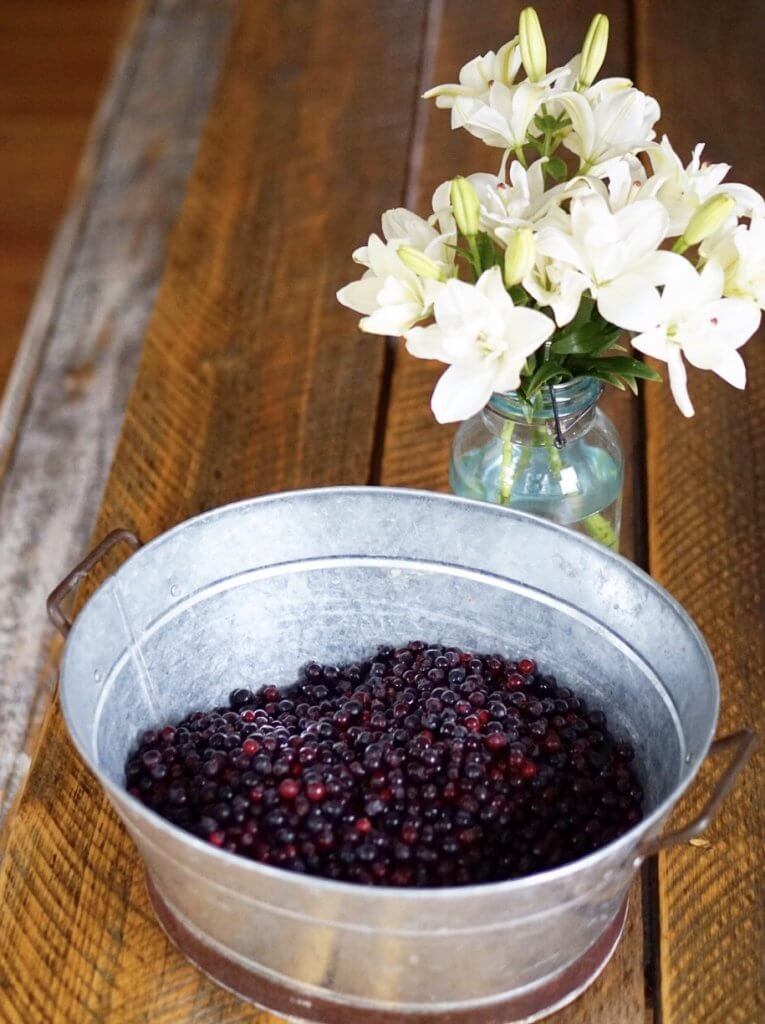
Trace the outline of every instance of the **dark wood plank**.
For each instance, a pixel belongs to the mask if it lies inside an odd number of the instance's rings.
[[[63,575],[80,556],[89,536],[116,443],[162,269],[169,234],[179,208],[220,64],[234,0],[159,0],[134,10],[135,20],[120,44],[110,84],[98,110],[80,165],[77,188],[50,255],[0,409],[0,594],[0,821],[28,764],[29,746],[55,677],[55,667],[48,658],[51,636],[44,605],[52,580]]]
[[[0,7],[0,194],[0,232],[4,256],[0,271],[0,394],[4,388],[57,224],[66,208],[79,156],[110,64],[113,48],[133,3],[128,0],[82,0],[64,5],[57,0],[6,0]]]
[[[686,421],[675,408],[667,389],[647,390],[649,548],[651,573],[685,605],[705,634],[717,662],[722,688],[721,735],[747,722],[765,730],[763,581],[765,577],[762,524],[765,490],[765,354],[762,333],[743,350],[750,380],[744,396],[711,374],[689,371],[696,418]],[[762,904],[762,860],[765,847],[765,795],[762,753],[758,754],[707,836],[709,846],[687,846],[660,857],[662,1021],[666,1024],[746,1024],[765,1019],[765,991],[762,968],[765,928]],[[763,6],[755,0],[730,7],[679,0],[671,5],[644,0],[636,5],[640,85],[658,97],[663,109],[662,123],[677,151],[687,157],[695,142],[707,140],[706,158],[733,164],[731,178],[764,189],[765,141],[751,119],[765,88],[762,49]],[[702,781],[674,816],[676,822],[698,810],[720,765],[702,773]]]
[[[242,4],[228,61],[176,232],[96,530],[97,537],[117,524],[132,526],[147,538],[204,508],[255,493],[300,485],[365,481],[369,475],[382,360],[381,348],[359,341],[333,293],[346,280],[359,224],[369,223],[381,208],[401,202],[425,5],[401,0],[382,5],[274,0]],[[240,1022],[257,1020],[259,1014],[212,985],[171,949],[150,912],[138,857],[95,782],[69,746],[58,707],[51,707],[0,869],[0,1019],[17,1024],[97,1022]]]
[[[381,483],[448,491],[447,469],[453,429],[436,424],[428,400],[439,370],[438,365],[409,357],[400,343],[395,350],[381,472]],[[423,66],[423,89],[439,83],[454,81],[460,66],[477,54],[497,48],[514,34],[522,3],[484,2],[479,10],[467,0],[450,0],[434,5],[430,21],[430,44]],[[563,1024],[643,1024],[646,1018],[641,885],[637,881],[632,892],[630,914],[624,937],[612,963],[592,989],[573,1005],[554,1017]],[[426,216],[434,188],[442,181],[455,175],[482,170],[496,171],[500,154],[464,132],[450,130],[448,114],[423,101],[420,105],[408,197],[411,208]],[[630,15],[628,3],[577,3],[543,2],[536,5],[548,38],[552,61],[564,62],[578,50],[592,14],[602,10],[611,18],[611,45],[605,73],[622,74],[630,72]],[[641,517],[637,513],[633,474],[641,472],[636,459],[641,447],[637,403],[615,392],[603,403],[622,435],[627,450],[628,472],[624,503],[622,550],[631,558],[641,553]]]

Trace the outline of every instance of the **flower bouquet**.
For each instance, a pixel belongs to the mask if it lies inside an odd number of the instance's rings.
[[[432,411],[439,422],[470,420],[486,407],[501,411],[502,396],[523,412],[545,457],[548,475],[561,477],[560,451],[567,441],[559,405],[568,382],[589,381],[635,392],[637,380],[661,378],[625,346],[665,362],[674,399],[685,416],[693,415],[685,364],[712,371],[737,388],[745,386],[745,366],[738,350],[757,330],[765,300],[765,201],[753,188],[724,181],[730,166],[702,162],[702,144],[685,166],[666,137],[654,142],[660,105],[625,78],[596,80],[607,50],[608,18],[597,14],[587,31],[580,55],[548,72],[545,41],[535,10],[521,12],[518,35],[499,49],[475,58],[461,69],[458,83],[433,87],[424,96],[451,112],[451,123],[501,151],[498,172],[456,177],[436,188],[427,220],[404,208],[383,213],[382,230],[352,255],[366,273],[337,293],[340,302],[363,315],[359,325],[364,332],[404,337],[411,355],[447,364],[432,394]],[[519,417],[505,413],[492,483],[481,496],[513,505],[524,456],[516,451]],[[584,515],[587,531],[614,544],[614,527]],[[542,416],[542,403],[553,415]]]

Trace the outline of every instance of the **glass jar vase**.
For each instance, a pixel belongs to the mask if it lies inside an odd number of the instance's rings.
[[[453,442],[449,481],[454,494],[499,504],[548,519],[583,532],[611,548],[618,549],[624,467],[623,451],[617,429],[597,404],[604,386],[594,379],[587,377],[540,391],[530,405],[516,393],[494,394],[485,409],[460,425]]]

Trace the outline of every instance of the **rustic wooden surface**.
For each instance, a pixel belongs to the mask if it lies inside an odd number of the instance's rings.
[[[765,354],[763,332],[744,349],[749,389],[742,396],[711,374],[693,374],[690,387],[697,414],[691,422],[681,418],[658,390],[646,389],[649,548],[651,571],[691,612],[707,638],[719,671],[722,693],[720,735],[749,723],[765,736],[765,603],[765,555],[763,521],[765,505]],[[765,757],[761,748],[706,837],[710,846],[681,848],[660,856],[659,882],[661,917],[661,993],[664,1024],[757,1024],[765,1019],[765,889],[762,878],[765,849]],[[764,10],[758,0],[749,0],[727,9],[710,4],[701,18],[693,0],[677,0],[672,5],[646,0],[638,6],[638,52],[643,56],[638,72],[645,89],[662,98],[665,127],[680,152],[688,152],[696,141],[707,140],[706,158],[733,164],[730,180],[746,182],[765,192],[765,139],[751,123],[751,107],[763,93],[762,35]],[[677,822],[699,808],[717,772],[710,768],[674,817]],[[677,29],[679,25],[694,25],[688,36]]]
[[[350,316],[335,305],[334,289],[354,274],[347,255],[385,208],[403,202],[425,208],[433,185],[474,159],[476,170],[495,155],[447,128],[448,117],[415,99],[430,82],[448,79],[481,46],[496,45],[511,33],[521,4],[397,0],[387,4],[272,2],[240,5],[239,23],[173,242],[95,533],[128,524],[148,538],[203,508],[260,492],[311,484],[379,482],[444,489],[450,431],[433,426],[425,403],[436,369],[353,332]],[[50,706],[27,785],[11,824],[0,879],[0,1019],[12,1022],[269,1022],[206,981],[170,948],[152,917],[135,852],[90,775],[74,756],[55,702]],[[636,467],[625,512],[625,549],[652,569],[699,619],[720,662],[727,727],[757,713],[758,609],[763,567],[756,560],[756,511],[762,496],[762,401],[753,389],[744,401],[720,382],[693,378],[697,421],[684,424],[665,390],[647,391],[649,546],[644,538],[643,413],[638,402],[611,405]],[[752,1024],[760,1018],[756,945],[762,941],[754,868],[763,817],[753,771],[704,847],[666,856],[660,872],[662,938],[657,951],[650,907],[656,894],[648,876],[648,949],[644,951],[640,891],[635,887],[629,929],[617,956],[588,994],[553,1019],[564,1024],[644,1024],[653,1015],[670,1024],[728,1021]],[[723,131],[728,110],[715,107],[710,62],[715,19],[701,51],[671,49],[678,25],[700,20],[686,0],[667,10],[645,2],[632,19],[627,3],[576,3],[537,4],[560,48],[574,49],[589,13],[606,8],[613,18],[612,67],[636,67],[639,82],[676,106],[673,130],[695,103],[694,139],[672,132],[683,146],[717,130],[713,156],[737,155]],[[752,91],[760,79],[749,41],[742,36],[737,69]],[[645,998],[643,965],[661,952],[660,990]],[[753,144],[740,123],[728,120],[742,158]],[[739,163],[741,175],[757,184],[755,151]],[[735,59],[718,46],[716,79]],[[765,383],[750,345],[752,385]]]
[[[0,125],[0,234],[4,255],[0,268],[0,393],[5,385],[58,221],[66,210],[71,184],[95,109],[109,71],[114,46],[132,0],[84,0],[63,4],[58,0],[4,0],[0,7]]]
[[[25,741],[36,718],[35,708],[48,697],[55,670],[48,658],[51,636],[43,606],[52,582],[78,560],[90,533],[114,451],[164,259],[165,244],[179,207],[219,65],[234,3],[229,0],[155,0],[137,5],[81,162],[76,192],[58,235],[0,407],[0,614],[0,821],[27,762]]]

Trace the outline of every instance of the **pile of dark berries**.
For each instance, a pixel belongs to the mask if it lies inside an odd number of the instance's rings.
[[[642,790],[632,770],[633,748],[611,737],[602,710],[588,709],[584,701],[549,675],[540,674],[530,658],[513,661],[415,641],[402,648],[381,647],[372,660],[338,667],[307,664],[298,683],[284,689],[234,690],[229,706],[189,714],[180,724],[146,732],[125,765],[128,791],[169,821],[218,847],[266,864],[332,879],[388,886],[444,886],[504,880],[555,867],[593,851],[624,833],[641,819]]]

